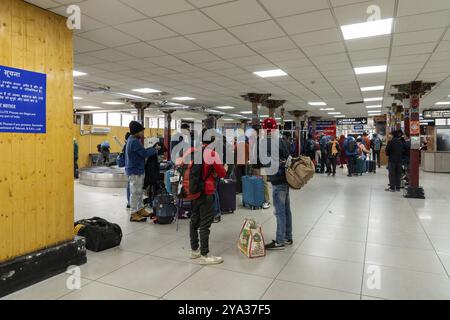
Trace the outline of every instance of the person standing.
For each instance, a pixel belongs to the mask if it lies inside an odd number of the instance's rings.
[[[396,131],[392,133],[393,137],[388,143],[386,147],[386,155],[389,159],[388,169],[389,171],[389,187],[385,190],[391,192],[400,191],[401,185],[402,162],[405,148],[404,144],[401,140],[402,135],[401,131]]]
[[[275,212],[277,223],[276,240],[273,241],[265,246],[266,250],[284,250],[286,245],[293,245],[292,222],[292,214],[290,204],[290,188],[287,182],[285,170],[286,161],[289,156],[289,147],[282,138],[280,140],[278,149],[279,151],[279,171],[274,175],[270,176],[270,180],[273,190],[272,190]]]
[[[336,171],[337,159],[340,153],[340,147],[339,142],[335,139],[337,138],[333,136],[326,146],[328,160],[327,158],[327,167],[328,175],[329,177],[332,173],[333,178],[336,174]]]
[[[78,165],[79,151],[79,147],[77,142],[75,138],[74,139],[73,141],[74,145],[74,178],[77,179],[79,178],[79,169]]]
[[[203,136],[204,139],[202,149],[203,154],[202,173],[202,179],[204,182],[204,188],[199,198],[193,200],[193,209],[190,224],[191,259],[195,260],[199,258],[199,263],[203,265],[211,265],[223,263],[223,258],[210,255],[209,244],[210,228],[214,219],[214,195],[216,192],[216,179],[220,179],[226,177],[226,169],[217,153],[207,146],[213,141],[206,138],[206,129],[203,129]]]
[[[130,204],[131,214],[130,221],[135,222],[145,222],[150,215],[144,208],[143,201],[145,169],[145,162],[146,158],[156,155],[160,149],[159,145],[155,146],[155,148],[151,148],[145,149],[142,141],[144,137],[144,132],[145,128],[137,121],[131,121],[129,127],[131,136],[128,139],[126,146],[125,158],[126,160],[125,171],[128,178],[130,189]]]
[[[339,160],[340,158],[340,168],[344,168],[344,164],[345,166],[347,163],[347,161],[346,156],[344,152],[342,152],[344,149],[344,144],[346,139],[344,135],[341,135],[339,140],[339,144],[340,150],[341,150]]]
[[[312,134],[308,134],[308,137],[306,143],[305,152],[308,157],[313,161],[315,161],[315,152],[316,154],[315,142],[313,138]]]
[[[321,155],[321,168],[320,172],[322,175],[325,171],[325,168],[327,168],[327,172],[325,173],[328,173],[327,161],[327,157],[326,148],[327,144],[330,139],[329,136],[328,136],[321,134],[319,140]]]
[[[356,173],[356,162],[358,155],[358,148],[357,143],[354,137],[352,136],[348,136],[344,144],[345,153],[347,157],[348,161],[348,177],[352,177],[352,175]]]
[[[376,132],[373,135],[373,138],[371,142],[371,147],[373,151],[373,155],[374,159],[373,160],[377,162],[378,168],[381,168],[381,156],[380,156],[383,143],[381,139]]]

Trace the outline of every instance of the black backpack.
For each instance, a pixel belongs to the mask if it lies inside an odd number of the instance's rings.
[[[86,241],[86,248],[91,251],[97,252],[106,250],[120,245],[122,238],[122,231],[119,225],[111,223],[104,219],[97,217],[95,217],[90,219],[86,219],[75,222],[75,233],[80,236],[85,237]]]
[[[177,211],[177,209],[173,195],[168,193],[165,188],[160,188],[161,192],[154,197],[153,202],[154,217],[153,221],[154,223],[163,225],[166,224],[170,224],[174,221]]]
[[[347,149],[349,153],[354,153],[356,151],[357,147],[356,141],[355,140],[351,140],[348,142]]]

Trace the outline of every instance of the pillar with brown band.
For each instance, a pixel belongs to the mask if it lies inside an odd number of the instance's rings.
[[[164,142],[165,154],[166,160],[170,161],[171,159],[171,134],[172,114],[176,111],[174,110],[164,110],[161,112],[163,112],[165,116],[164,135]]]
[[[132,102],[133,106],[137,109],[138,115],[138,120],[144,127],[145,125],[145,110],[151,106],[152,104],[153,103],[145,102]]]
[[[409,97],[410,101],[410,118],[409,123],[411,140],[410,163],[410,174],[409,185],[406,187],[404,195],[407,198],[425,199],[424,189],[420,185],[420,178],[419,174],[420,166],[420,112],[420,100],[423,95],[431,90],[436,83],[425,83],[421,81],[415,81],[410,83],[401,85],[393,85],[394,88],[398,89],[398,92],[403,94],[404,98]]]
[[[240,97],[245,98],[243,99],[252,103],[252,124],[253,126],[260,125],[259,117],[258,106],[268,99],[270,98],[271,94],[267,94],[249,93]]]
[[[265,101],[264,100],[263,105],[269,109],[269,117],[274,118],[275,118],[275,113],[276,109],[282,106],[286,103],[286,100],[275,100],[269,99]]]
[[[307,112],[308,111],[300,110],[294,110],[296,111],[292,111],[288,112],[295,117],[296,132],[295,135],[295,155],[296,157],[300,156],[301,152],[301,136],[302,130],[301,121],[301,117],[305,116]]]
[[[284,131],[285,129],[285,111],[286,111],[284,107],[283,106],[280,110],[280,114],[281,118],[280,123],[281,131]]]

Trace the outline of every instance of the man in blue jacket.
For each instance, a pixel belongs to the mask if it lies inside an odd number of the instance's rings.
[[[145,128],[137,121],[132,121],[129,125],[131,135],[127,141],[125,154],[126,160],[125,172],[128,178],[130,189],[130,202],[131,216],[130,221],[135,222],[145,222],[150,215],[144,208],[143,201],[145,169],[145,162],[146,158],[156,155],[160,149],[159,144],[154,148],[145,149],[142,142],[144,137],[144,132]]]
[[[356,174],[356,163],[358,155],[358,146],[356,141],[354,137],[350,136],[348,136],[344,143],[344,145],[345,153],[348,159],[348,176],[351,177],[355,172]]]

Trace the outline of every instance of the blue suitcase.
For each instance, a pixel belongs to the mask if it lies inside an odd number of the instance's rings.
[[[172,182],[171,184],[170,178],[174,176],[174,170],[168,170],[165,175],[165,183],[166,191],[170,194],[172,194]]]
[[[264,196],[264,182],[262,177],[250,176],[242,176],[243,196],[243,203],[244,207],[249,207],[252,209],[262,208],[264,201],[265,201]]]

